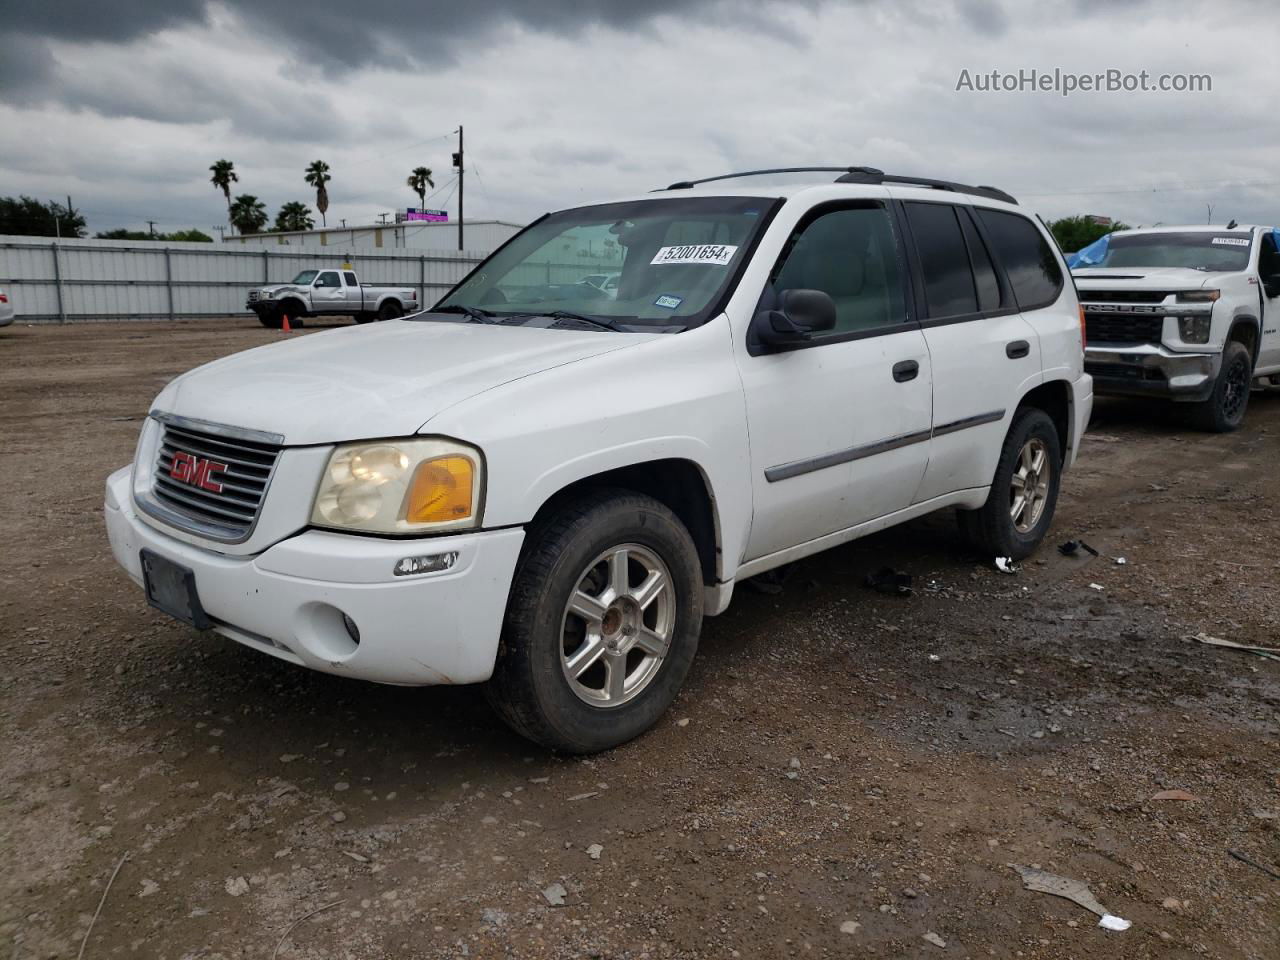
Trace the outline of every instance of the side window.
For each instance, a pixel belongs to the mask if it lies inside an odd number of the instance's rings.
[[[983,312],[999,309],[1002,304],[998,279],[989,253],[968,211],[957,210],[971,259],[978,299],[978,309]]]
[[[1023,311],[1047,306],[1056,300],[1064,285],[1064,278],[1054,251],[1034,223],[1022,215],[984,208],[975,208],[993,245],[996,254],[1008,276],[1019,309]]]
[[[948,204],[917,202],[908,202],[904,204],[921,264],[928,318],[934,319],[975,313],[978,309],[977,295],[968,253],[955,206]]]
[[[318,276],[315,282],[316,288],[335,288],[341,286],[337,272],[333,271],[325,271]]]
[[[888,211],[880,204],[831,210],[814,218],[791,240],[773,273],[771,283],[775,293],[790,289],[814,289],[827,293],[836,304],[837,322],[832,334],[848,333],[906,322],[906,315],[897,247]]]
[[[1280,250],[1277,246],[1277,240],[1274,232],[1269,232],[1263,235],[1260,249],[1259,262],[1259,274],[1264,279],[1275,277],[1280,277]]]
[[[356,276],[353,272],[344,272],[343,276],[347,285],[353,287],[359,286]]]

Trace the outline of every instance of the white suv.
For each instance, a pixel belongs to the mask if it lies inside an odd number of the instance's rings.
[[[837,168],[814,183],[750,187],[721,178],[543,216],[491,256],[429,312],[381,325],[324,332],[220,359],[174,380],[160,393],[142,431],[134,463],[107,479],[106,519],[114,555],[159,610],[293,663],[348,677],[406,685],[487,682],[488,697],[516,731],[555,749],[587,753],[626,741],[652,725],[674,699],[695,655],[702,617],[723,612],[738,581],[939,508],[959,509],[962,529],[990,555],[1025,556],[1046,536],[1064,470],[1074,461],[1092,405],[1075,290],[1051,236],[1000,190],[886,175],[870,168]],[[617,297],[541,302],[537,285],[574,286],[581,275],[618,272]]]

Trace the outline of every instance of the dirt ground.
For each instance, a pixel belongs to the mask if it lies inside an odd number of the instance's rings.
[[[1195,434],[1161,407],[1100,403],[1077,470],[1068,475],[1049,543],[1013,577],[960,547],[949,516],[935,516],[800,563],[777,594],[741,587],[728,614],[708,620],[688,688],[658,728],[625,747],[586,760],[550,756],[506,731],[473,688],[390,689],[308,672],[156,614],[111,560],[101,518],[103,478],[131,458],[140,419],[164,381],[198,363],[286,335],[235,317],[221,322],[14,327],[0,332],[0,476],[6,561],[0,569],[0,852],[0,957],[74,958],[92,921],[84,957],[219,958],[524,958],[1018,957],[1025,958],[1280,958],[1280,880],[1229,855],[1231,849],[1280,872],[1280,662],[1188,641],[1197,632],[1280,647],[1280,395],[1254,394],[1245,429],[1228,436]],[[1015,862],[1080,880],[1132,929],[1110,933],[1075,903],[1022,889]],[[912,596],[886,596],[864,588],[866,574],[888,564],[916,576]],[[1082,537],[1102,555],[1061,556],[1055,545]],[[563,886],[563,906],[551,906],[543,890]],[[1192,800],[1152,799],[1169,789],[1188,791]]]

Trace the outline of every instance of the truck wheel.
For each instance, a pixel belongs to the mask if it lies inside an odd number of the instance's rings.
[[[399,303],[392,301],[387,301],[382,304],[378,311],[378,319],[384,321],[398,318],[404,314]]]
[[[1056,508],[1061,476],[1061,449],[1057,430],[1052,420],[1044,411],[1034,408],[1023,408],[1016,413],[1003,445],[987,501],[981,509],[957,511],[961,531],[972,546],[992,556],[1022,559],[1034,552],[1048,531]]]
[[[1222,364],[1209,399],[1195,405],[1190,412],[1192,420],[1197,427],[1212,432],[1221,433],[1235,431],[1243,422],[1250,394],[1252,374],[1252,356],[1244,344],[1234,341],[1227,344],[1223,354]]]
[[[703,609],[701,566],[689,531],[667,507],[652,498],[620,490],[601,490],[568,505],[532,530],[512,585],[495,672],[486,687],[486,697],[505,721],[520,734],[551,749],[571,753],[592,753],[624,743],[650,728],[673,701],[689,670],[697,648]]]
[[[280,314],[274,310],[265,310],[257,312],[257,316],[262,326],[271,329],[279,329],[282,325]]]

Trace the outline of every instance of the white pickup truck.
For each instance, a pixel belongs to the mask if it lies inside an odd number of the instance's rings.
[[[291,325],[301,325],[305,317],[324,315],[352,316],[361,324],[375,320],[391,320],[419,310],[418,293],[412,288],[362,284],[354,271],[349,268],[301,271],[290,283],[261,286],[250,290],[247,296],[246,308],[253,311],[264,326],[279,329],[287,315]]]
[[[1280,231],[1270,227],[1231,225],[1225,226],[1174,226],[1114,232],[1072,256],[1073,274],[1085,313],[1087,333],[1086,370],[1093,376],[1097,394],[1160,397],[1188,404],[1196,423],[1215,432],[1235,430],[1244,419],[1252,380],[1280,377]]]
[[[784,186],[753,185],[750,175],[673,185],[665,191],[545,215],[496,252],[430,311],[367,331],[335,330],[226,357],[174,379],[155,400],[131,464],[107,478],[105,516],[114,556],[160,611],[300,666],[395,685],[485,683],[490,700],[517,731],[557,750],[587,753],[623,742],[654,724],[677,694],[696,652],[702,618],[725,610],[738,581],[935,510],[956,509],[965,534],[988,555],[1026,557],[1047,534],[1064,472],[1075,460],[1092,405],[1091,379],[1083,371],[1081,314],[1065,263],[1044,227],[1001,191],[852,168],[819,168]],[[558,262],[566,249],[616,247],[617,295],[583,284],[580,301],[521,302],[530,278],[602,271]]]

